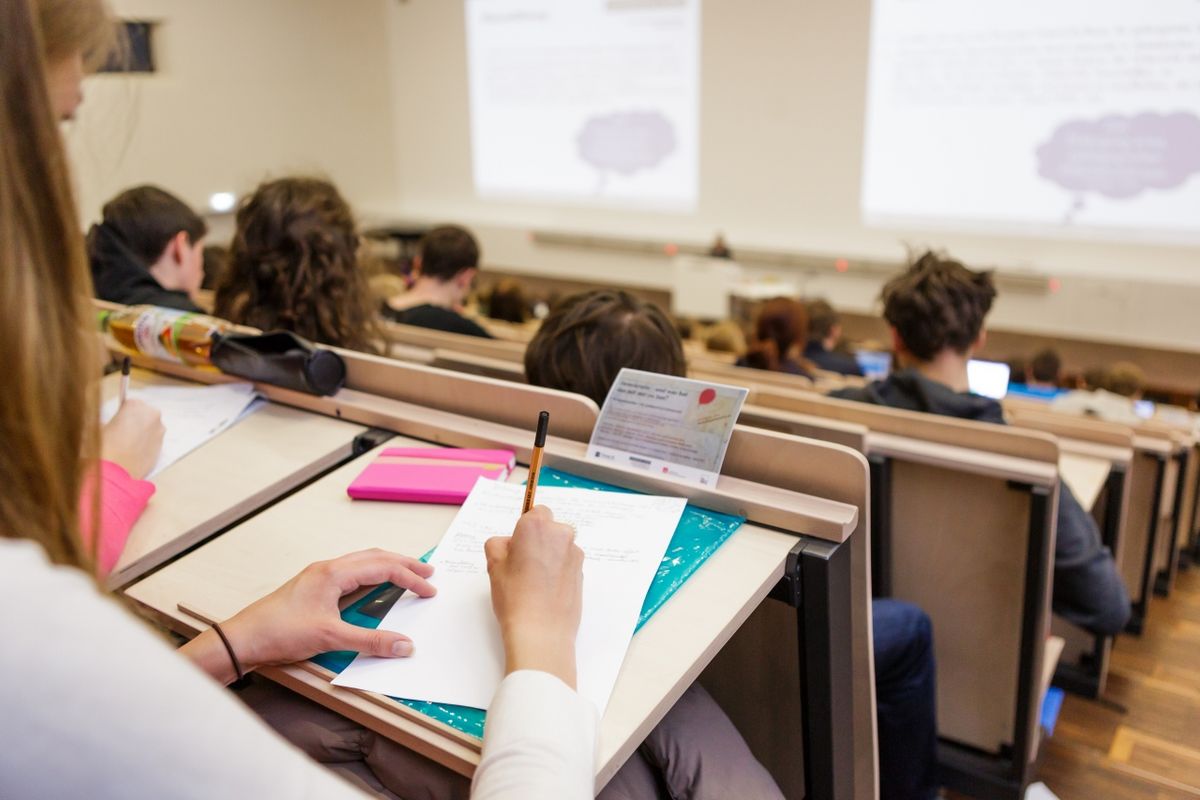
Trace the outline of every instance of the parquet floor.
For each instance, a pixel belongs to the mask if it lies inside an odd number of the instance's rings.
[[[1102,703],[1067,695],[1053,737],[1046,741],[1037,778],[1062,800],[1200,800],[1200,565],[1189,570],[1180,572],[1170,598],[1154,598],[1142,637],[1120,636],[1115,645],[1108,684]]]

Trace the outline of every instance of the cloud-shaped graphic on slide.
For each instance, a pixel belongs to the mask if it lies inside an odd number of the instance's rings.
[[[581,159],[602,172],[610,171],[625,176],[655,167],[676,149],[677,141],[674,127],[662,113],[655,111],[626,111],[591,117],[585,123],[577,137],[578,152]]]
[[[1081,207],[1083,193],[1093,193],[1117,200],[1130,199],[1149,189],[1170,190],[1183,184],[1191,175],[1200,171],[1200,119],[1190,113],[1180,112],[1171,114],[1141,113],[1132,116],[1110,115],[1094,120],[1074,120],[1062,123],[1036,152],[1040,176],[1076,194],[1076,206]]]

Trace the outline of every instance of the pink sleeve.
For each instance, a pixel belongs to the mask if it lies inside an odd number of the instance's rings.
[[[151,482],[132,478],[124,468],[112,462],[101,460],[100,465],[100,537],[97,555],[99,575],[107,575],[117,563],[133,526],[144,510],[156,487]],[[92,544],[89,516],[91,482],[86,480],[80,505],[83,511],[81,518],[82,537],[85,545],[90,548]]]

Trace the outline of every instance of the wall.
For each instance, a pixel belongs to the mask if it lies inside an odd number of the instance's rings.
[[[734,248],[751,246],[799,251],[834,258],[902,259],[905,243],[942,245],[969,263],[1056,276],[1062,287],[1055,293],[1006,293],[992,319],[1004,327],[1200,349],[1200,327],[1193,318],[1200,301],[1200,250],[1193,248],[990,237],[869,229],[860,224],[858,207],[870,0],[754,0],[704,0],[702,17],[701,200],[695,215],[676,215],[488,202],[475,198],[471,176],[465,42],[462,0],[410,0],[390,7],[397,123],[397,205],[375,209],[380,215],[423,220],[455,219],[476,225],[489,262],[531,274],[557,274],[651,286],[668,286],[670,271],[666,259],[570,251],[531,244],[526,232],[537,229],[625,235],[701,243],[722,229]],[[880,278],[822,273],[806,280],[808,288],[854,310],[871,311]]]
[[[76,121],[66,127],[84,221],[95,219],[103,202],[122,189],[140,182],[156,182],[200,208],[214,191],[246,192],[267,176],[298,172],[326,174],[355,202],[386,207],[395,203],[395,132],[392,126],[389,43],[385,24],[392,0],[203,0],[114,0],[115,10],[125,18],[159,21],[155,41],[160,71],[152,76],[94,76],[85,83],[86,100]]]

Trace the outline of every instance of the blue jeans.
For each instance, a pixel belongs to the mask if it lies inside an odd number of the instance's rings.
[[[875,599],[872,605],[881,800],[927,800],[936,796],[936,673],[930,619],[921,609],[911,604],[892,599]]]

